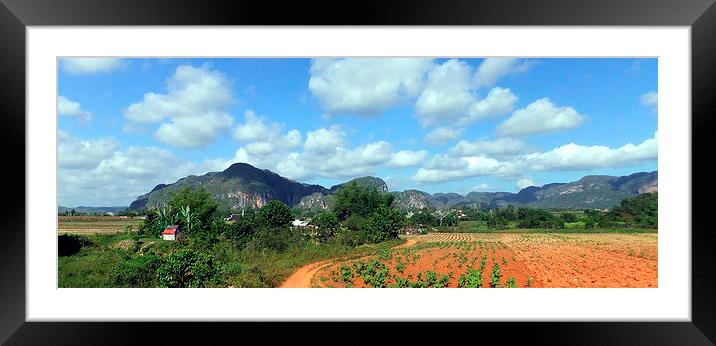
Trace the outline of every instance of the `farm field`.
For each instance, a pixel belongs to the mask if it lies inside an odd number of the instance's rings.
[[[658,287],[657,233],[558,233],[432,233],[427,235],[404,236],[416,245],[410,247],[382,251],[375,255],[352,260],[338,261],[323,266],[313,277],[311,282],[313,287],[567,287]]]
[[[127,231],[127,227],[131,226],[132,230],[136,231],[143,220],[136,218],[132,218],[117,216],[58,216],[58,234],[66,234],[70,233],[75,234],[118,233]]]

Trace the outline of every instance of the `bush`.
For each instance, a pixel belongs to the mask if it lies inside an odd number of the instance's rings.
[[[225,236],[232,241],[237,248],[243,248],[251,238],[255,232],[256,228],[256,214],[255,210],[251,208],[248,208],[243,211],[243,215],[238,220],[231,224],[225,225]]]
[[[336,232],[340,229],[340,223],[337,217],[333,213],[329,212],[323,212],[312,219],[312,224],[318,227],[317,235],[318,241],[324,243],[326,242],[335,236]]]
[[[297,244],[300,240],[299,234],[293,234],[288,228],[261,228],[253,234],[253,238],[249,241],[248,246],[255,250],[261,251],[264,250],[270,250],[278,252],[284,252],[291,246]]]
[[[333,210],[339,220],[345,220],[352,215],[367,217],[373,213],[377,209],[381,207],[390,207],[395,197],[390,194],[383,194],[373,187],[358,185],[355,181],[338,190],[335,200]]]
[[[213,255],[187,250],[170,254],[163,263],[157,270],[157,282],[159,287],[175,287],[180,288],[189,287],[193,288],[210,286],[218,284],[220,271],[220,266],[214,259]]]
[[[175,214],[184,208],[188,207],[196,222],[191,227],[187,227],[186,222],[183,218],[177,218],[176,222],[183,226],[184,231],[188,233],[195,230],[200,231],[206,231],[210,229],[213,218],[218,208],[218,204],[208,192],[202,188],[194,188],[189,185],[173,194],[167,204]]]
[[[73,255],[79,252],[82,247],[92,245],[92,242],[88,239],[82,236],[70,234],[62,234],[58,236],[58,254],[60,257]]]
[[[293,216],[290,208],[279,200],[272,200],[261,208],[259,210],[257,214],[257,224],[269,228],[275,228],[288,227],[293,219]]]
[[[114,287],[156,287],[156,271],[162,262],[162,258],[155,255],[146,255],[142,256],[129,258],[120,263],[115,266],[110,274],[108,281],[109,286]]]
[[[578,221],[578,220],[577,216],[573,213],[565,212],[560,215],[561,219],[564,223],[573,223]]]

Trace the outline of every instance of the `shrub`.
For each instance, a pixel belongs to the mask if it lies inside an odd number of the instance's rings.
[[[334,237],[336,233],[340,228],[340,223],[337,217],[331,212],[322,212],[314,217],[311,223],[318,227],[317,237],[320,242],[324,243]]]
[[[175,222],[181,225],[186,233],[189,234],[196,232],[207,231],[211,228],[211,223],[218,208],[218,204],[208,192],[201,187],[197,188],[190,186],[185,186],[184,188],[172,194],[167,204],[172,210],[175,216]]]
[[[277,200],[272,200],[262,207],[259,210],[257,214],[257,224],[268,228],[277,228],[288,227],[293,219],[292,211],[287,205]]]
[[[278,252],[284,252],[291,246],[296,244],[301,241],[298,234],[292,234],[290,230],[286,228],[261,228],[255,232],[248,244],[249,247],[259,251],[266,250],[270,250]]]
[[[62,234],[58,236],[58,254],[60,257],[73,255],[79,252],[81,248],[87,246],[92,245],[92,242],[87,238],[79,235],[69,234]]]
[[[176,287],[180,288],[189,287],[205,287],[218,284],[220,271],[220,266],[214,259],[213,255],[187,250],[170,254],[166,259],[162,265],[157,268],[157,282],[159,287]]]
[[[108,285],[112,287],[156,287],[156,270],[162,263],[162,258],[156,255],[149,254],[136,257],[131,257],[116,265],[113,269],[108,279]]]

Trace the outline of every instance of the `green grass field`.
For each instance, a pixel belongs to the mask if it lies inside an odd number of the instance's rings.
[[[280,253],[272,251],[259,251],[245,248],[240,250],[235,248],[230,241],[221,240],[213,244],[208,248],[195,249],[193,244],[181,242],[165,241],[158,238],[135,238],[127,234],[96,234],[83,236],[92,244],[82,248],[78,253],[68,256],[59,257],[59,278],[58,287],[116,287],[108,282],[113,270],[124,261],[140,256],[142,246],[151,247],[152,252],[163,256],[181,249],[194,249],[212,254],[221,265],[222,287],[276,287],[281,285],[289,275],[306,264],[331,258],[367,255],[373,254],[382,249],[387,249],[401,244],[405,240],[398,239],[376,244],[353,247],[332,243],[317,245],[311,242],[300,242]]]

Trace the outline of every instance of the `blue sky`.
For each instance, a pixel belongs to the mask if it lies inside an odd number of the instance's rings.
[[[330,186],[359,176],[372,175],[385,179],[391,190],[419,189],[427,192],[516,191],[525,186],[576,180],[588,174],[622,175],[657,170],[657,59],[550,59],[460,59],[355,59],[240,58],[236,59],[142,59],[75,58],[58,61],[58,152],[59,204],[66,206],[95,206],[126,205],[159,183],[171,183],[184,176],[222,170],[234,162],[246,162],[301,182]]]

